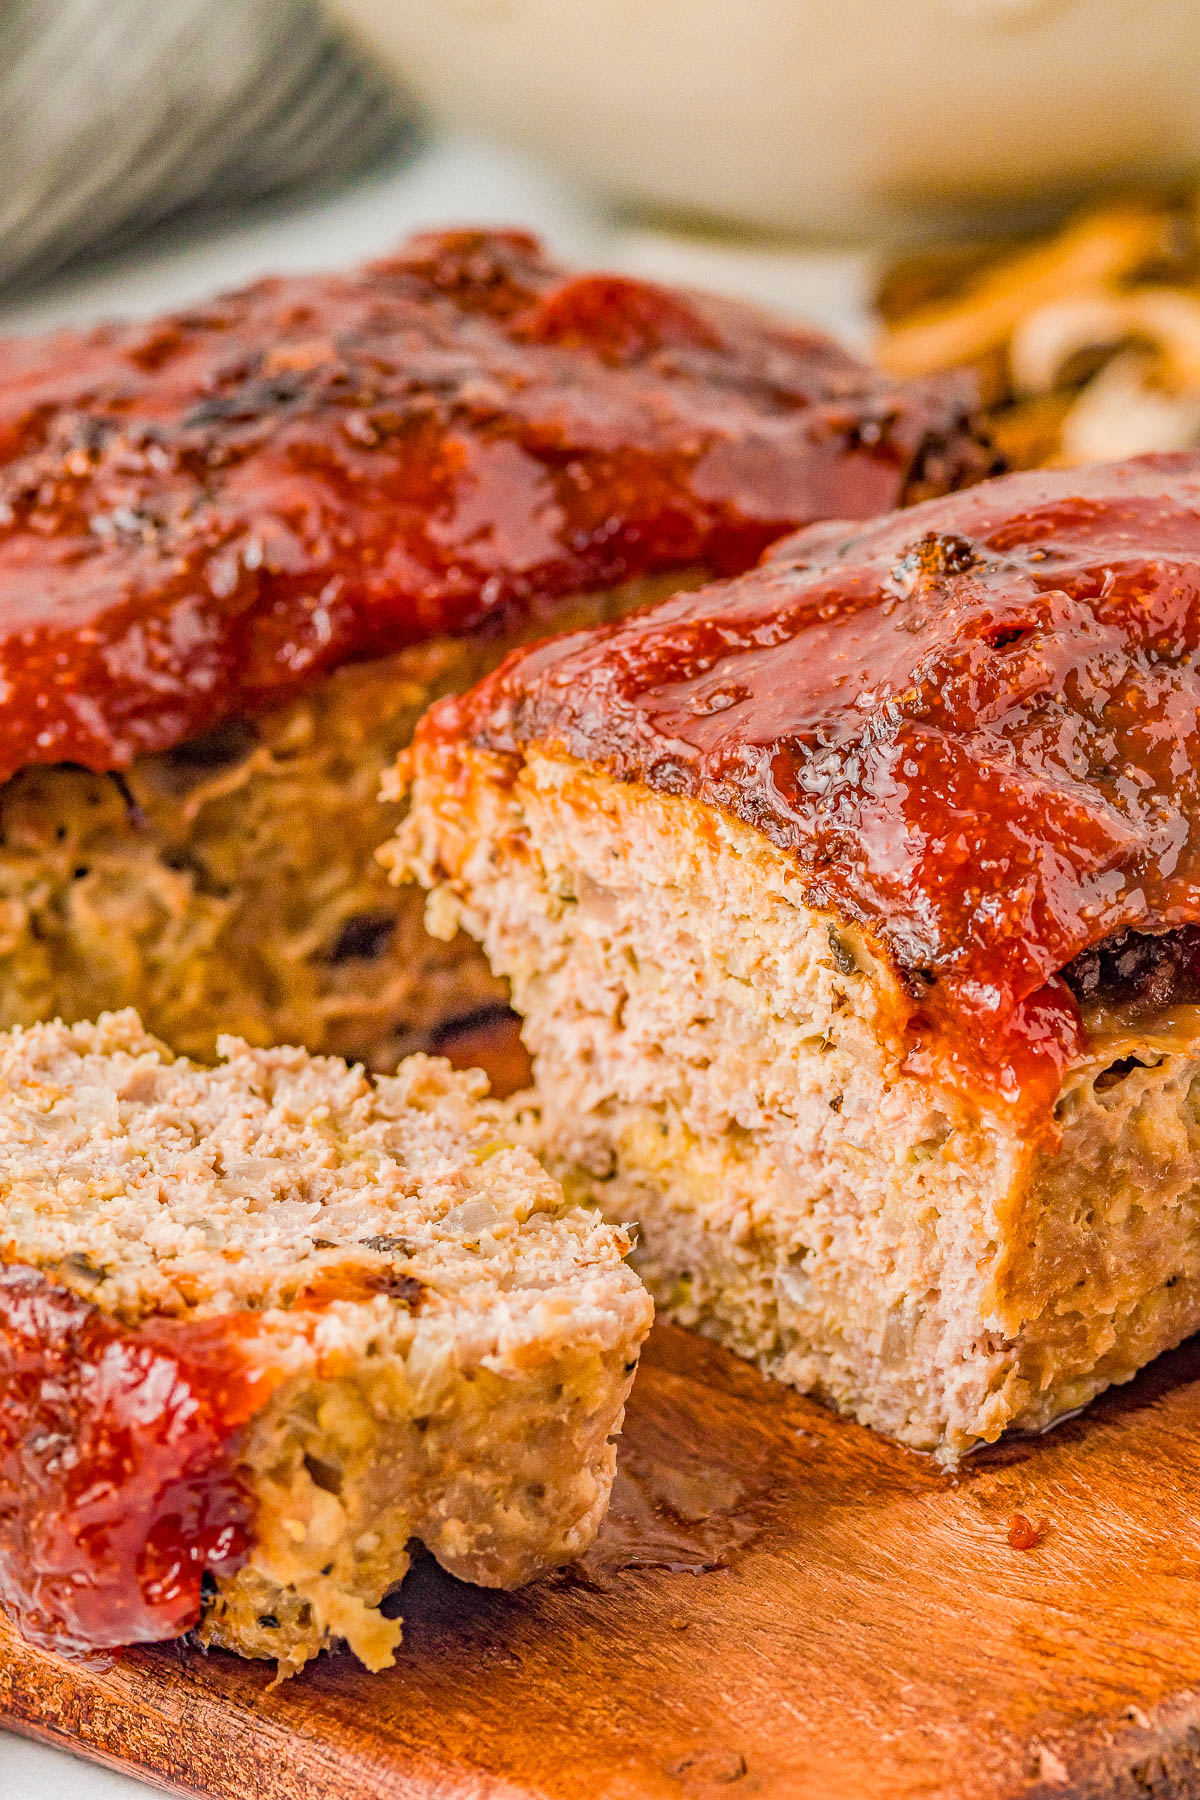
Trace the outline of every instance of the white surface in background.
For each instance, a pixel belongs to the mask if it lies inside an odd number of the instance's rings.
[[[149,1800],[149,1796],[159,1790],[97,1766],[82,1763],[74,1757],[6,1734],[0,1734],[0,1795],[3,1800]]]
[[[630,227],[530,161],[459,136],[437,141],[413,161],[376,172],[346,189],[283,210],[261,208],[215,225],[160,231],[148,245],[59,278],[37,292],[0,306],[0,331],[22,331],[113,316],[148,315],[269,274],[341,267],[386,251],[410,230],[449,224],[532,225],[566,260],[742,295],[861,342],[866,336],[873,261],[867,253],[764,248]]]
[[[616,230],[607,246],[607,259],[630,274],[748,299],[796,319],[827,329],[859,351],[866,350],[872,329],[869,298],[874,287],[878,260],[867,252],[818,249],[807,251],[672,234],[658,229]]]
[[[585,261],[597,254],[607,235],[606,220],[519,157],[491,153],[463,138],[435,144],[414,160],[380,170],[349,187],[282,208],[256,208],[218,222],[157,232],[150,243],[49,283],[37,293],[0,307],[0,330],[16,331],[119,314],[151,314],[269,274],[345,266],[388,250],[408,231],[442,223],[534,224],[569,256]]]
[[[111,316],[152,314],[269,273],[335,268],[384,252],[412,229],[455,223],[519,224],[542,231],[553,249],[570,260],[749,297],[861,343],[867,334],[871,260],[861,255],[764,250],[629,228],[525,160],[459,137],[437,143],[413,163],[378,172],[347,190],[281,211],[264,211],[204,230],[159,234],[151,246],[55,281],[39,292],[0,308],[0,331],[26,330]],[[0,1800],[145,1800],[147,1786],[0,1731]]]

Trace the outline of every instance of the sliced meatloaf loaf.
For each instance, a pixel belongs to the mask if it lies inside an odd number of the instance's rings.
[[[382,836],[377,784],[429,701],[470,684],[520,640],[638,606],[689,579],[747,568],[780,533],[820,516],[857,517],[974,479],[988,466],[959,378],[902,385],[869,370],[827,340],[731,304],[601,275],[570,276],[521,233],[457,232],[413,239],[393,257],[349,276],[274,280],[154,322],[0,343],[0,894],[0,1026],[130,1004],[179,1051],[211,1057],[219,1030],[344,1054],[384,1068],[437,1024],[500,993],[472,945],[428,940],[413,896],[389,888],[371,855]]]
[[[521,653],[462,701],[441,702],[418,731],[412,813],[391,859],[430,884],[433,929],[468,925],[512,987],[536,1069],[532,1125],[570,1192],[640,1226],[639,1267],[669,1312],[895,1437],[951,1460],[1010,1425],[1042,1428],[1200,1326],[1200,455],[1189,453],[1100,468],[1011,476],[874,524],[802,533],[751,575],[674,599],[638,619]]]
[[[195,1629],[201,1641],[294,1667],[341,1638],[373,1669],[391,1662],[401,1623],[378,1607],[406,1572],[414,1538],[457,1576],[489,1586],[511,1587],[575,1556],[592,1541],[607,1504],[622,1413],[653,1304],[623,1259],[629,1240],[595,1213],[565,1207],[560,1187],[498,1132],[474,1077],[419,1055],[376,1083],[340,1061],[222,1040],[216,1069],[176,1059],[128,1011],[86,1026],[45,1025],[0,1036],[0,1603],[33,1641],[75,1656]]]

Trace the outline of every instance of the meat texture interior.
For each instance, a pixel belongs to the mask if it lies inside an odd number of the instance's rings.
[[[484,1080],[418,1055],[376,1083],[341,1061],[223,1040],[217,1069],[174,1058],[128,1011],[85,1026],[44,1025],[0,1036],[0,1602],[32,1641],[76,1657],[181,1633],[292,1669],[341,1639],[373,1670],[390,1664],[402,1630],[395,1610],[381,1611],[420,1541],[453,1575],[488,1586],[514,1587],[586,1550],[607,1508],[624,1405],[653,1306],[624,1258],[629,1238],[595,1214],[565,1205],[560,1186],[502,1132],[480,1093]]]
[[[444,935],[465,924],[511,987],[536,1070],[523,1125],[574,1197],[639,1226],[637,1265],[670,1315],[723,1341],[771,1373],[948,1462],[1013,1426],[1040,1430],[1200,1326],[1200,455],[1186,453],[1085,470],[1016,475],[863,527],[803,532],[747,577],[672,599],[638,619],[521,653],[469,695],[432,709],[397,777],[413,808],[388,856],[395,873],[427,884],[429,929]]]

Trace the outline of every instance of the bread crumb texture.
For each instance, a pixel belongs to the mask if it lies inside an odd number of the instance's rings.
[[[324,1645],[343,1638],[370,1668],[390,1663],[401,1629],[378,1605],[404,1574],[416,1539],[455,1575],[487,1585],[514,1586],[586,1549],[606,1509],[624,1404],[653,1306],[625,1259],[629,1237],[594,1211],[567,1206],[558,1183],[504,1133],[482,1076],[418,1054],[377,1080],[338,1060],[221,1038],[214,1069],[175,1057],[127,1010],[85,1025],[42,1024],[0,1036],[0,1261],[31,1266],[131,1327],[152,1319],[260,1315],[245,1355],[271,1365],[274,1392],[237,1439],[238,1470],[252,1497],[252,1549],[240,1572],[216,1580],[198,1628],[199,1639],[298,1668]]]
[[[906,1002],[865,930],[809,905],[802,870],[757,831],[698,801],[623,782],[545,746],[506,759],[459,743],[417,742],[409,819],[386,854],[394,873],[428,886],[427,924],[445,937],[463,925],[485,945],[493,970],[508,979],[536,1074],[521,1130],[572,1196],[640,1227],[635,1262],[658,1300],[680,1323],[713,1336],[775,1375],[948,1464],[1014,1426],[1037,1431],[1200,1327],[1200,1007],[1088,1022],[1087,1053],[1067,1072],[1056,1108],[1062,1147],[1052,1154],[953,1090],[909,1073],[896,1024]]]
[[[221,1029],[262,1047],[287,1041],[389,1072],[442,1025],[506,998],[472,940],[464,934],[447,945],[425,934],[419,896],[389,885],[374,852],[403,814],[378,798],[382,777],[409,742],[416,720],[436,698],[465,689],[528,637],[622,616],[703,578],[701,569],[567,598],[504,631],[430,639],[386,658],[336,669],[289,702],[249,718],[234,719],[169,751],[137,758],[122,775],[66,765],[28,768],[0,786],[0,1029],[52,1019],[85,1020],[128,1005],[177,1052],[211,1062]]]

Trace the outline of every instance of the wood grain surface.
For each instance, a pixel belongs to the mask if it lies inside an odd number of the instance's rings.
[[[353,1800],[416,1796],[453,1800],[695,1800],[719,1795],[851,1800],[937,1795],[959,1800],[1066,1800],[1070,1796],[1200,1795],[1200,1346],[1189,1344],[1054,1433],[979,1455],[956,1478],[758,1377],[748,1366],[683,1331],[655,1328],[630,1407],[615,1505],[600,1543],[583,1565],[516,1595],[468,1589],[421,1562],[402,1593],[407,1635],[399,1667],[372,1677],[345,1655],[322,1658],[297,1680],[272,1688],[272,1669],[174,1645],[131,1653],[110,1671],[92,1674],[22,1647],[0,1627],[0,1698],[8,1724],[195,1793],[239,1800]],[[1042,1533],[1033,1549],[1014,1549],[1009,1533],[1018,1512]]]

